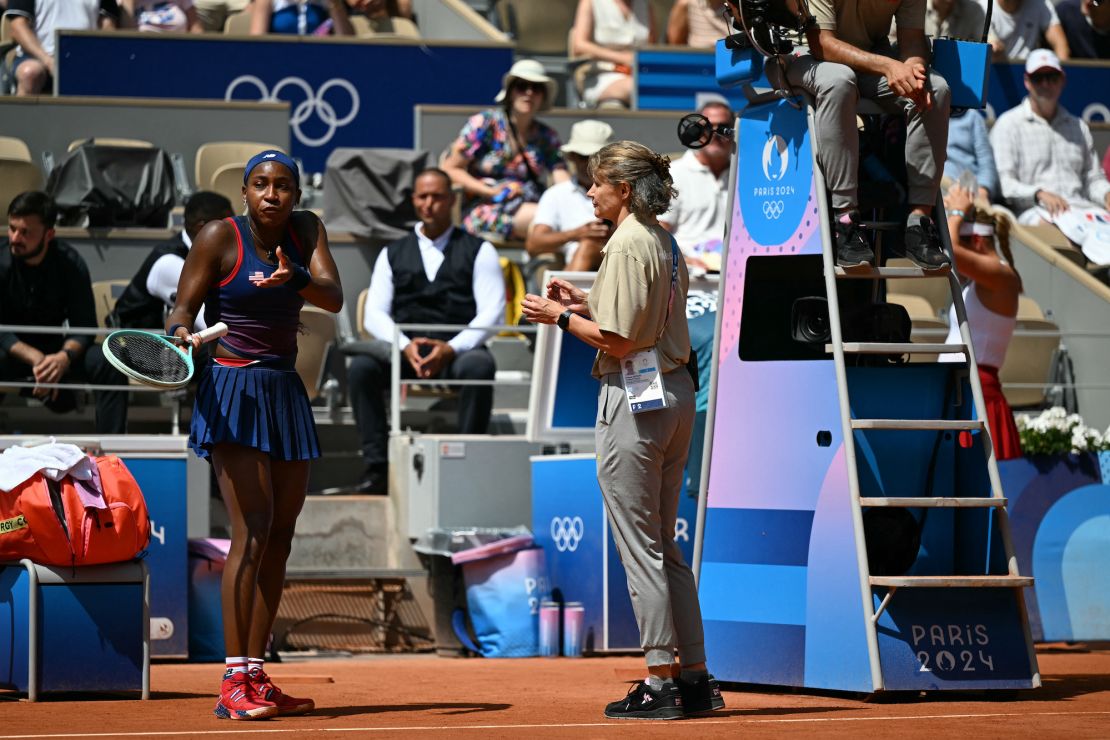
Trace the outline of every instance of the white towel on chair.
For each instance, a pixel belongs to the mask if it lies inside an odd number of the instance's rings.
[[[78,447],[72,444],[51,442],[51,443],[30,447],[12,446],[0,454],[0,491],[10,491],[24,482],[40,471],[49,479],[58,481],[68,475],[79,480],[88,480],[94,477],[95,469],[95,462]]]

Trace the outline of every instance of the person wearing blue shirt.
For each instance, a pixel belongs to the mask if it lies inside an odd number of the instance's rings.
[[[996,201],[1000,195],[1000,184],[999,177],[983,116],[969,108],[961,112],[954,110],[951,116],[947,148],[947,157],[943,175],[957,181],[965,170],[973,174],[978,185],[978,196],[990,202]]]

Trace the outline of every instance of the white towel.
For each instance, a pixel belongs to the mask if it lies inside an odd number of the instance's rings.
[[[59,481],[68,475],[80,480],[89,480],[94,476],[95,463],[77,445],[52,442],[31,447],[12,446],[0,454],[0,491],[10,491],[24,482],[40,471],[49,479]]]

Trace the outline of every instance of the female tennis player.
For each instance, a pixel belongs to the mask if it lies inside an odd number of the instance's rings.
[[[211,361],[201,370],[191,424],[190,447],[213,465],[230,518],[232,542],[222,581],[222,603],[227,663],[215,716],[243,721],[311,711],[315,702],[286,695],[267,677],[262,660],[281,597],[295,523],[306,495],[310,460],[319,456],[319,443],[305,389],[295,370],[299,313],[305,301],[336,313],[342,308],[342,289],[322,222],[310,212],[293,210],[300,199],[299,172],[293,160],[279,151],[263,151],[248,161],[242,192],[248,215],[208,223],[196,238],[182,269],[175,306],[167,320],[167,332],[199,347],[199,338],[190,331],[202,302],[207,322],[225,321],[230,331],[213,348]]]

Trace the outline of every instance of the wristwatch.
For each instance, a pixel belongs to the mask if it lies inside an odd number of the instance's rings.
[[[570,310],[565,310],[558,318],[556,322],[557,326],[562,330],[566,331],[568,328],[570,319],[574,314],[574,312]]]
[[[78,352],[74,349],[63,347],[62,351],[65,353],[71,365],[75,362],[78,356]]]

